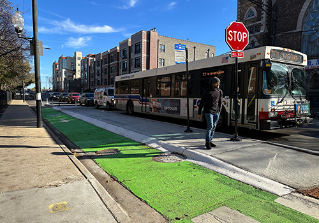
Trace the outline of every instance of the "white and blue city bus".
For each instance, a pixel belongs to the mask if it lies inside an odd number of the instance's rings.
[[[189,114],[190,120],[197,121],[198,109],[201,97],[208,87],[209,79],[215,75],[222,81],[220,87],[223,91],[223,107],[218,125],[220,127],[231,126],[235,121],[234,103],[238,102],[238,126],[261,130],[266,130],[312,123],[310,116],[310,105],[306,98],[305,82],[306,78],[305,67],[307,63],[307,55],[293,50],[277,47],[266,46],[244,51],[244,58],[238,58],[238,98],[234,101],[235,89],[234,83],[235,71],[235,59],[225,55],[194,61],[188,63],[189,77]],[[187,119],[187,77],[185,64],[174,65],[115,77],[115,102],[118,109],[126,110],[130,115],[134,112],[181,118]]]

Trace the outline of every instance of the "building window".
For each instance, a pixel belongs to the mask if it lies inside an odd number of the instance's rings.
[[[160,52],[165,52],[165,45],[160,44]]]
[[[114,77],[111,77],[111,85],[114,85]]]
[[[97,76],[100,76],[100,70],[97,70]]]
[[[66,69],[67,67],[67,60],[66,59],[62,59],[62,69]]]
[[[126,48],[122,50],[122,59],[126,59],[127,57],[127,49]]]
[[[100,83],[100,80],[97,80],[97,84],[99,87]]]
[[[98,60],[97,63],[97,67],[100,67],[100,60]]]
[[[115,73],[114,72],[114,66],[111,66],[111,74]]]
[[[87,68],[87,64],[85,64],[84,69],[86,72]]]
[[[141,52],[141,43],[139,42],[140,43],[136,43],[135,46],[135,54],[137,54]]]
[[[319,48],[319,31],[318,26],[319,18],[318,14],[319,8],[319,2],[317,1],[312,1],[312,2],[309,6],[308,10],[305,14],[303,23],[302,48],[302,52],[308,55],[308,57],[311,56],[318,56]]]
[[[114,55],[111,55],[111,63],[114,62]]]
[[[140,57],[136,57],[138,58],[135,58],[135,68],[139,68],[141,66],[140,63]]]
[[[134,62],[132,58],[131,60],[131,67],[133,67],[133,62]]]
[[[104,75],[107,75],[107,68],[105,68],[104,71]]]
[[[255,9],[256,8],[250,7],[246,12],[245,16],[245,20],[257,17],[257,13]]]
[[[107,58],[104,58],[104,65],[107,64]]]
[[[77,57],[77,60],[81,60],[81,57]]]
[[[104,81],[104,85],[107,85],[107,78],[105,78]]]
[[[122,71],[127,71],[127,61],[124,61],[122,64]]]
[[[165,66],[165,59],[161,58],[159,60],[160,66],[163,66],[161,67]]]

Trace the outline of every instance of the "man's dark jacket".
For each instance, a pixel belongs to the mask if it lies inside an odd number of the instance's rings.
[[[205,91],[201,99],[201,101],[199,107],[198,114],[201,114],[201,112],[204,105],[204,113],[208,113],[215,114],[220,113],[222,109],[222,100],[223,94],[222,90],[218,88],[216,89],[214,89],[210,82],[210,88],[206,90]]]

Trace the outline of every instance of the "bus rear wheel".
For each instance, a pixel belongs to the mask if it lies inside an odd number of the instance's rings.
[[[132,115],[134,112],[134,106],[132,101],[129,101],[127,104],[126,108],[127,112],[127,114]]]

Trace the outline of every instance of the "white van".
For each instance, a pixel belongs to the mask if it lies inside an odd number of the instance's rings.
[[[99,106],[106,106],[108,110],[111,110],[115,108],[114,97],[114,89],[113,87],[110,87],[106,88],[97,88],[94,93],[94,104],[96,108],[99,108]]]

